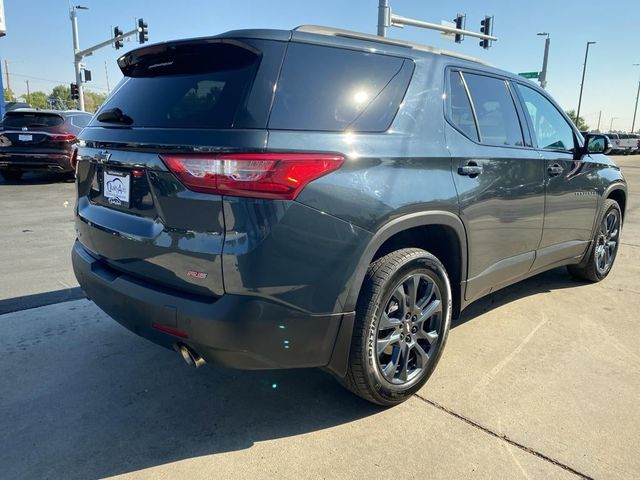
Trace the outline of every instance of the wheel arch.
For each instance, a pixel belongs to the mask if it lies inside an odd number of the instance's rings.
[[[603,196],[603,199],[612,199],[616,201],[620,207],[622,215],[622,219],[624,223],[627,200],[627,194],[626,187],[620,183],[616,183],[608,187]]]
[[[414,247],[427,249],[443,263],[450,278],[453,298],[453,314],[454,318],[459,314],[464,296],[464,287],[466,279],[468,250],[466,231],[462,222],[458,216],[448,211],[430,211],[406,215],[389,221],[375,233],[362,255],[355,272],[345,302],[344,311],[351,312],[344,315],[335,344],[333,353],[327,368],[340,378],[346,374],[356,306],[368,267],[374,259],[400,248]]]

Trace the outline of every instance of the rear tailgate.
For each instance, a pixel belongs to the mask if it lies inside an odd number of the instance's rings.
[[[28,152],[49,153],[59,153],[67,148],[68,143],[74,140],[76,136],[64,130],[64,119],[61,115],[51,112],[21,111],[8,111],[3,120],[3,129],[0,133],[0,152]]]
[[[266,125],[277,74],[284,50],[285,42],[266,40],[208,39],[155,45],[134,51],[120,58],[119,63],[125,77],[82,134],[78,157],[77,178],[78,182],[77,231],[80,242],[116,274],[122,272],[151,284],[187,293],[215,297],[224,294],[221,260],[225,229],[222,196],[209,193],[200,193],[187,189],[162,161],[161,155],[182,152],[255,152],[263,150],[267,143]],[[112,112],[109,116],[99,116],[103,112]]]
[[[77,234],[80,241],[87,249],[115,270],[163,286],[194,294],[219,296],[223,294],[222,275],[219,256],[222,250],[224,229],[221,197],[195,193],[188,190],[166,169],[157,154],[114,149],[105,150],[82,147],[79,152],[81,159],[78,164],[78,211]]]

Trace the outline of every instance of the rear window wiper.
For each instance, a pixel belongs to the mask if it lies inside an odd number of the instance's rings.
[[[123,113],[121,109],[117,107],[102,111],[97,117],[97,121],[105,123],[119,123],[129,125],[133,124],[133,119],[129,116]]]

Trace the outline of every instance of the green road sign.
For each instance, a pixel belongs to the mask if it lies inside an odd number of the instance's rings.
[[[525,78],[532,79],[538,79],[540,74],[540,72],[525,72],[517,74]]]

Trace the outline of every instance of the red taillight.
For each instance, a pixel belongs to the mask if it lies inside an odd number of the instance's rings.
[[[77,160],[78,154],[78,150],[77,148],[73,148],[73,151],[71,159],[71,165],[75,170],[77,176],[77,170],[78,158]]]
[[[206,154],[164,154],[160,156],[167,166],[189,189],[200,192],[224,195],[281,199],[294,199],[308,183],[338,169],[344,161],[344,156],[333,154],[299,153],[271,153]]]
[[[72,141],[76,139],[76,135],[72,134],[53,134],[55,135],[50,135],[50,140],[57,141]]]

